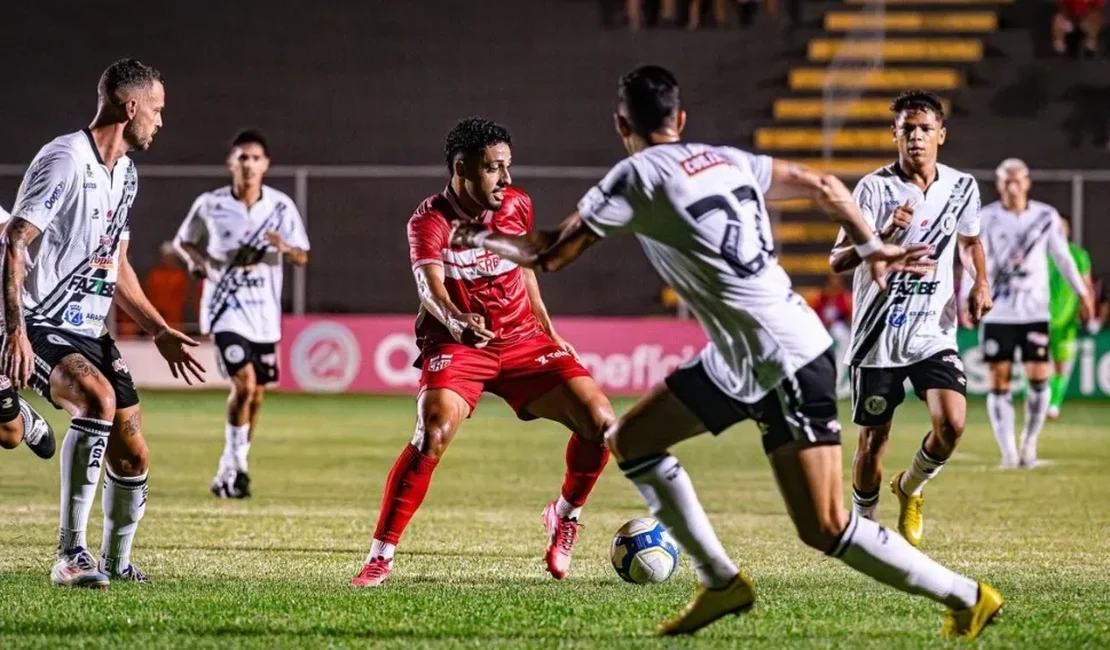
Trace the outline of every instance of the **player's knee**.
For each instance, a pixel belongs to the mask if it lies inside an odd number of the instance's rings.
[[[81,386],[78,395],[79,402],[78,407],[78,415],[89,418],[110,421],[114,419],[116,408],[116,402],[114,393],[109,387],[89,386]]]
[[[434,458],[438,458],[442,456],[454,435],[457,423],[447,411],[436,409],[429,409],[424,415],[418,426],[413,443],[422,453]]]
[[[17,419],[8,422],[0,423],[0,448],[5,449],[13,449],[19,445],[23,438],[23,428],[20,421]]]
[[[242,407],[246,407],[253,401],[257,386],[255,379],[252,377],[237,378],[232,382],[231,393],[231,401],[238,406]]]
[[[954,448],[956,444],[963,435],[966,425],[966,416],[962,415],[951,415],[933,419],[933,430],[939,439],[947,445]]]
[[[265,389],[259,384],[251,393],[250,396],[250,405],[252,410],[257,411],[261,406],[264,400]]]
[[[116,475],[125,477],[138,476],[147,471],[149,463],[149,452],[145,441],[140,437],[136,444],[120,445],[109,450],[108,459],[108,465]]]
[[[889,426],[882,427],[861,427],[860,431],[859,446],[859,453],[869,456],[877,456],[881,454],[883,448],[889,437]]]

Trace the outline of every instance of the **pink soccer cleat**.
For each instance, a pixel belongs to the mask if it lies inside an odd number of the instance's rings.
[[[545,559],[549,572],[555,579],[560,580],[567,575],[571,561],[573,546],[577,539],[579,524],[576,519],[560,518],[556,512],[556,502],[552,501],[545,506],[543,513],[543,517],[549,538]]]
[[[373,587],[380,586],[390,577],[392,570],[392,559],[381,558],[379,557],[366,562],[359,574],[352,579],[350,584],[355,587]]]

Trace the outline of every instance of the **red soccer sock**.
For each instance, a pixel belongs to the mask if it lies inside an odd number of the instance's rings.
[[[378,521],[374,534],[374,539],[390,544],[396,545],[405,529],[424,499],[429,489],[432,473],[440,460],[423,454],[411,444],[408,443],[394,464],[387,480]]]
[[[592,442],[575,433],[569,439],[566,450],[566,472],[561,492],[562,498],[576,508],[583,506],[609,460],[609,451],[603,442]]]

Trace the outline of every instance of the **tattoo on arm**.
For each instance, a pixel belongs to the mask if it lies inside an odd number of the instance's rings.
[[[8,333],[22,328],[24,323],[22,299],[22,293],[26,270],[26,261],[28,246],[41,234],[39,228],[30,222],[15,216],[4,231],[4,235],[0,244],[3,248],[2,262],[3,266],[0,279],[2,283],[5,322]]]

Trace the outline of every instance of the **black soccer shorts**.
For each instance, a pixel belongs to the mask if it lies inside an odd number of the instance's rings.
[[[948,389],[966,395],[966,380],[962,360],[954,350],[944,350],[914,364],[896,367],[851,367],[850,372],[853,423],[863,426],[878,426],[890,422],[896,409],[905,399],[904,382],[909,379],[918,398],[924,401],[926,391],[932,389]]]
[[[1020,324],[984,323],[981,327],[981,342],[984,360],[988,362],[1014,361],[1014,351],[1020,348],[1022,362],[1039,362],[1048,360],[1049,352],[1049,325],[1047,321],[1019,323]]]
[[[57,407],[61,408],[50,398],[50,374],[63,358],[72,354],[79,354],[84,358],[105,377],[113,388],[117,410],[139,405],[139,395],[128,368],[111,336],[107,335],[97,338],[77,334],[60,328],[28,323],[27,332],[35,357],[35,366],[30,383],[32,389]]]
[[[744,403],[721,390],[709,376],[700,357],[675,371],[664,380],[672,393],[716,436],[734,424],[749,419],[756,421],[762,432],[762,442],[765,453],[769,454],[777,448],[794,441],[806,441],[817,444],[840,444],[841,427],[837,418],[836,379],[837,374],[834,356],[831,348],[783,381],[772,391],[755,403]]]
[[[257,384],[264,385],[275,383],[279,380],[279,370],[275,343],[258,343],[232,332],[216,332],[213,337],[218,351],[217,360],[220,371],[224,378],[231,378],[249,363],[253,366]]]

